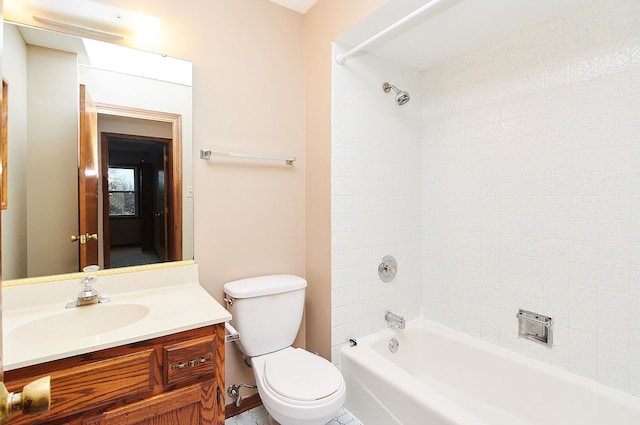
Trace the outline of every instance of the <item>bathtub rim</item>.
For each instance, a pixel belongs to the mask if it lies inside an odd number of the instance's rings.
[[[640,412],[640,398],[627,392],[608,386],[558,367],[489,342],[425,318],[418,318],[407,321],[405,330],[402,330],[392,326],[369,335],[357,339],[357,346],[346,345],[340,350],[341,364],[345,356],[355,358],[357,363],[357,353],[361,350],[371,350],[379,356],[381,360],[388,361],[383,357],[371,346],[373,342],[386,341],[397,336],[406,330],[423,329],[443,337],[451,339],[464,345],[469,345],[476,349],[488,352],[508,361],[512,361],[524,367],[529,367],[544,374],[549,374],[558,379],[572,383],[587,391],[593,391],[598,395],[612,400],[630,409]],[[394,364],[394,368],[403,369]]]

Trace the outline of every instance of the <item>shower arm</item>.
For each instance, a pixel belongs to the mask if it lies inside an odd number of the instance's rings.
[[[371,44],[410,21],[426,12],[446,0],[432,0],[394,23],[348,51],[342,54],[336,54],[335,59],[339,65],[344,65],[347,59],[359,52]]]

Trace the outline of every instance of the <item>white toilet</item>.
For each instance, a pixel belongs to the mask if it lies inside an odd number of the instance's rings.
[[[250,358],[259,394],[266,409],[273,418],[282,425],[326,425],[344,404],[346,388],[342,375],[332,363],[321,357],[302,349],[291,346],[298,332],[302,317],[305,297],[306,279],[293,275],[271,275],[229,282],[224,285],[228,307],[233,317],[232,324],[240,334],[239,349]]]

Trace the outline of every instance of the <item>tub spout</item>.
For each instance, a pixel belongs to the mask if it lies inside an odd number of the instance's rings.
[[[396,325],[400,329],[404,329],[405,327],[406,322],[404,318],[390,311],[387,311],[385,315],[385,320],[391,324]]]

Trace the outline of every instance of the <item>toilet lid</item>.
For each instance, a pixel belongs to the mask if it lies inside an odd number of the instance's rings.
[[[342,384],[342,376],[335,366],[324,358],[301,349],[286,350],[265,361],[264,378],[269,387],[282,396],[293,400],[306,401],[318,400],[329,396],[338,390]]]

